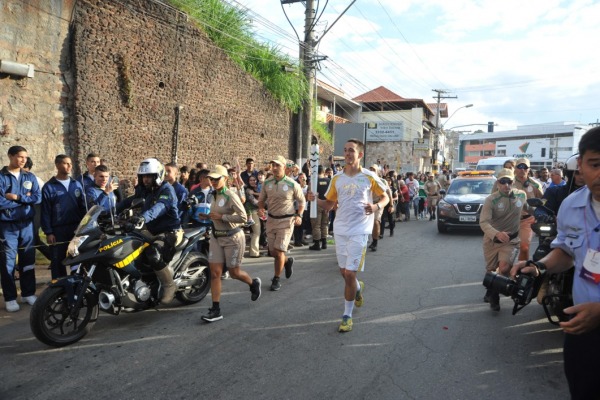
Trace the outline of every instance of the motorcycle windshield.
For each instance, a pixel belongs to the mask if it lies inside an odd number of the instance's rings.
[[[82,236],[90,234],[93,230],[98,229],[99,225],[98,223],[98,219],[100,215],[104,210],[101,206],[95,205],[87,212],[80,222],[75,232],[75,236]]]

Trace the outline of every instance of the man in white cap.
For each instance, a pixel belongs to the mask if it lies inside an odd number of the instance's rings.
[[[282,156],[278,156],[270,162],[273,176],[265,181],[259,196],[258,211],[259,218],[267,215],[266,208],[268,206],[268,216],[266,224],[266,229],[269,252],[274,258],[274,276],[272,280],[271,291],[277,291],[281,289],[280,276],[284,269],[287,280],[292,276],[294,259],[286,255],[290,239],[293,231],[293,227],[301,225],[305,204],[305,197],[299,184],[291,178],[285,175],[285,168],[288,161]],[[298,206],[297,211],[294,207],[294,200]]]
[[[498,190],[486,198],[480,216],[480,226],[484,233],[483,244],[483,250],[487,272],[497,272],[501,275],[508,276],[518,250],[520,221],[523,210],[530,210],[526,202],[527,196],[524,191],[513,188],[515,177],[512,169],[502,169],[498,174]],[[484,298],[484,302],[489,302],[492,311],[500,311],[499,298],[499,292],[488,289]]]

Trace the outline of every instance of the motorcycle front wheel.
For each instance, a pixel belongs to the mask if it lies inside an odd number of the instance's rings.
[[[76,342],[88,334],[98,317],[98,305],[94,295],[89,292],[85,294],[81,308],[76,318],[71,317],[68,305],[68,296],[64,287],[54,286],[44,290],[32,307],[30,317],[30,327],[36,338],[45,344],[56,347],[62,347]]]
[[[176,293],[176,298],[184,304],[192,304],[201,301],[208,293],[210,289],[210,271],[208,265],[208,260],[204,254],[198,253],[193,253],[188,255],[180,269],[181,273],[178,277],[183,280],[195,281],[197,283],[179,289]]]

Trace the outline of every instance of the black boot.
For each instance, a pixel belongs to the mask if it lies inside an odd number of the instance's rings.
[[[394,228],[390,228],[390,231],[389,236],[392,237],[393,237],[394,233]]]
[[[313,243],[313,245],[308,248],[311,250],[316,250],[320,251],[321,249],[321,245],[319,240],[314,240]]]
[[[490,307],[492,311],[500,311],[499,297],[499,293],[496,291],[492,291],[489,297],[489,301]]]
[[[377,241],[379,240],[375,239],[374,239],[372,243],[369,247],[372,251],[376,251],[377,249]]]
[[[327,249],[327,239],[321,239],[321,248],[323,249]]]

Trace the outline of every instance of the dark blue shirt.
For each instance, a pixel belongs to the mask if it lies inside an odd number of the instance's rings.
[[[86,198],[88,209],[96,205],[101,206],[105,211],[109,211],[116,206],[117,200],[114,192],[111,192],[108,194],[100,187],[94,184],[94,185],[86,188]]]
[[[146,189],[143,185],[136,186],[134,195],[117,204],[117,212],[121,212],[122,210],[130,207],[133,200],[137,198],[144,199],[144,203],[141,216],[145,219],[146,226],[152,235],[174,230],[181,228],[181,223],[177,206],[177,198],[173,186],[167,182],[163,182],[160,186],[151,190]]]
[[[28,222],[32,220],[35,212],[33,206],[41,200],[41,191],[39,187],[37,179],[33,173],[25,171],[21,169],[19,179],[9,172],[7,167],[3,167],[0,171],[0,221],[9,222]],[[4,197],[7,193],[18,194],[17,200],[9,200]]]
[[[179,212],[179,218],[181,219],[185,210],[187,209],[186,201],[188,196],[188,191],[181,183],[177,182],[176,182],[171,186],[173,186],[177,199],[177,204]]]
[[[83,188],[84,192],[88,190],[88,188],[95,186],[95,183],[93,175],[91,175],[87,172],[85,172],[85,173],[76,177],[75,180],[80,183]]]
[[[55,228],[64,227],[76,227],[85,214],[86,210],[83,198],[83,191],[80,183],[71,178],[67,190],[63,184],[53,176],[42,188],[41,223],[42,230],[46,235],[53,234]]]

